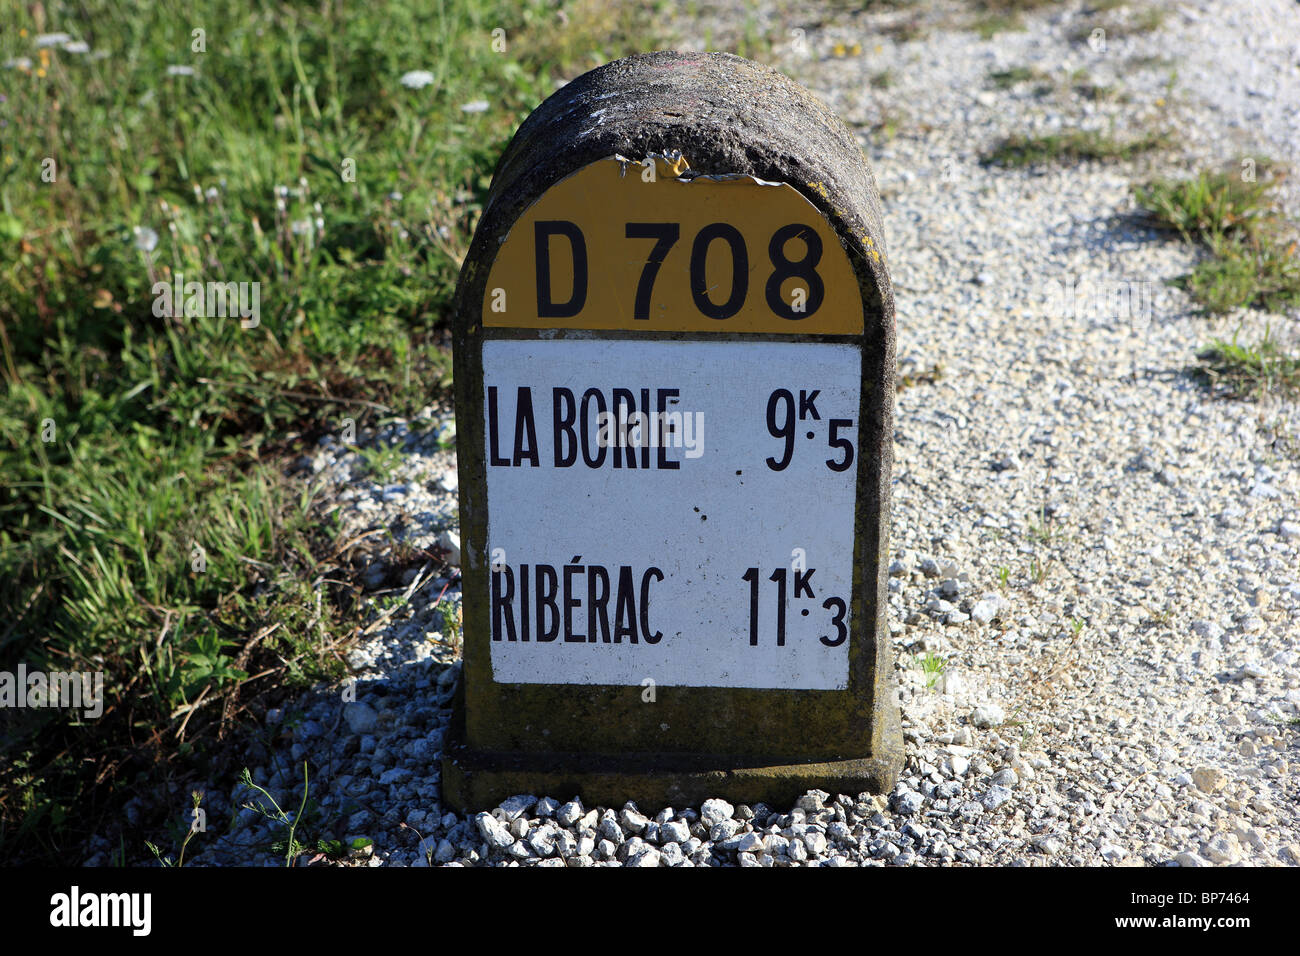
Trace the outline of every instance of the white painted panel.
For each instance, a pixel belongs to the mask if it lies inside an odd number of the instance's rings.
[[[841,689],[847,686],[849,640],[838,640],[849,628],[861,359],[854,346],[812,343],[661,342],[593,339],[558,341],[485,341],[483,348],[486,422],[497,426],[485,428],[489,553],[503,569],[489,574],[503,590],[499,629],[494,618],[491,662],[495,681],[506,683],[593,684],[805,689]],[[641,450],[625,449],[599,448],[595,399],[588,400],[588,455],[604,463],[592,468],[562,430],[557,444],[555,389],[569,389],[579,414],[584,391],[597,388],[612,412],[614,388],[628,388],[638,409],[647,388],[653,413],[660,389],[678,389],[676,403],[665,397],[665,406],[695,427],[667,440],[662,455],[678,469],[658,468],[661,449],[649,448],[650,468],[642,468]],[[567,576],[571,628],[537,602],[539,564],[554,569],[556,610],[563,612]],[[794,447],[785,470],[773,470],[766,459],[782,460],[787,444],[769,431],[768,403],[779,388],[791,394],[774,405],[777,431],[794,415]],[[637,641],[625,634],[615,643],[620,569],[627,567],[630,593]],[[610,640],[606,641],[588,587],[600,594],[600,573],[591,567],[607,569]],[[836,433],[854,445],[852,466],[837,472],[826,461],[844,462],[845,450],[830,447],[831,419],[846,419]],[[784,647],[777,643],[778,569],[784,569],[786,603]],[[757,568],[757,645],[751,645],[749,568]],[[520,599],[521,565],[528,565],[527,642]],[[521,390],[532,406],[536,441],[521,423]],[[835,597],[844,601],[843,630],[836,626]],[[550,642],[537,639],[552,622],[559,634]],[[796,572],[813,571],[796,597]],[[569,451],[577,452],[573,466],[556,465]],[[815,414],[800,400],[814,391]],[[561,420],[569,409],[562,396],[558,401]],[[625,467],[628,454],[635,454],[638,468]],[[507,620],[514,624],[516,641],[508,640]],[[580,413],[571,436],[581,436]],[[541,570],[543,591],[552,578]]]

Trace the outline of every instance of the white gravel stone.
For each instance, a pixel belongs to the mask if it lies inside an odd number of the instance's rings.
[[[560,806],[556,812],[556,818],[560,825],[566,827],[573,826],[584,814],[584,810],[581,802],[575,799]]]
[[[503,849],[512,845],[516,841],[505,825],[487,813],[478,813],[474,819],[479,832],[490,847]]]
[[[973,726],[982,729],[986,729],[999,726],[1006,720],[1005,712],[1002,707],[994,703],[984,703],[974,708],[970,714],[970,720]]]
[[[660,839],[663,844],[685,843],[690,837],[689,825],[682,821],[669,821],[660,826]]]
[[[711,827],[731,818],[735,811],[734,805],[717,798],[704,801],[700,811],[700,819],[705,825]]]
[[[344,715],[350,731],[355,734],[366,734],[374,732],[378,726],[378,714],[374,709],[364,702],[355,702],[344,705]]]
[[[437,546],[447,552],[446,561],[451,567],[459,567],[461,563],[461,553],[460,536],[456,531],[445,530],[438,536]]]

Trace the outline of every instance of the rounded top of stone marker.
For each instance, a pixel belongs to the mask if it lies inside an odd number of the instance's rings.
[[[894,302],[887,268],[878,191],[870,168],[852,132],[818,99],[778,71],[731,54],[664,51],[622,58],[582,75],[555,92],[524,121],[497,164],[488,200],[462,274],[462,293],[479,293],[498,246],[518,217],[552,185],[591,162],[616,155],[638,161],[651,154],[683,156],[691,175],[746,175],[768,181],[789,183],[823,213],[840,237],[860,278],[868,325],[892,341]],[[473,310],[457,310],[468,319]]]

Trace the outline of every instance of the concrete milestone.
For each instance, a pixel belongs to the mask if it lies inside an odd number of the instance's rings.
[[[891,789],[901,767],[902,749],[885,612],[895,358],[893,303],[874,178],[850,131],[809,94],[777,72],[731,55],[657,53],[623,59],[586,74],[555,93],[525,121],[501,159],[458,285],[454,318],[455,377],[464,585],[464,677],[443,773],[445,799],[460,810],[484,809],[515,793],[579,796],[588,804],[696,805],[706,797],[788,804],[810,787],[847,794]]]

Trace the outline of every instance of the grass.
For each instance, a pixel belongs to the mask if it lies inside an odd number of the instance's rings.
[[[1029,67],[1020,66],[1002,70],[991,71],[986,75],[989,82],[998,89],[1009,89],[1017,85],[1031,81],[1045,81],[1050,78],[1042,71]]]
[[[1044,506],[1040,506],[1036,514],[1029,516],[1028,535],[1032,541],[1042,544],[1052,544],[1067,540],[1068,536],[1064,529],[1053,523]]]
[[[1057,0],[974,0],[972,5],[974,16],[970,24],[983,39],[990,39],[998,33],[1024,29],[1022,15],[1054,4]]]
[[[1157,181],[1136,190],[1137,202],[1146,208],[1156,226],[1177,232],[1188,241],[1207,243],[1216,239],[1250,238],[1257,236],[1269,213],[1268,195],[1273,185],[1267,164],[1256,164],[1254,176],[1244,176],[1228,171],[1201,172],[1190,179]]]
[[[907,43],[924,38],[928,31],[920,16],[913,16],[889,24],[880,26],[877,30],[879,34],[889,37],[897,43]]]
[[[1154,31],[1163,24],[1167,16],[1167,11],[1161,7],[1149,6],[1135,10],[1121,18],[1108,12],[1119,6],[1128,6],[1128,4],[1109,3],[1105,4],[1093,4],[1093,13],[1071,30],[1067,37],[1073,42],[1087,42],[1096,30],[1101,30],[1106,41]]]
[[[454,646],[459,646],[461,639],[462,617],[461,605],[456,601],[444,600],[437,605],[437,612],[441,618],[442,632],[445,638]]]
[[[376,444],[360,448],[359,452],[365,464],[367,473],[377,484],[390,484],[406,457],[402,444]]]
[[[944,672],[946,667],[946,662],[943,658],[932,652],[928,652],[924,655],[913,655],[913,665],[922,672],[925,677],[927,689],[932,689]]]
[[[1261,343],[1250,345],[1239,344],[1235,339],[1228,341],[1217,339],[1197,354],[1201,362],[1201,373],[1211,387],[1235,398],[1258,398],[1271,392],[1294,397],[1300,396],[1300,357],[1283,353],[1268,335]]]
[[[1075,83],[1072,87],[1074,94],[1082,98],[1095,102],[1100,102],[1121,97],[1122,93],[1113,85],[1099,84],[1090,80],[1083,80]]]
[[[903,373],[898,376],[896,384],[896,391],[900,393],[907,389],[917,385],[931,385],[935,384],[944,378],[945,372],[942,363],[936,363],[914,372]]]
[[[1258,308],[1278,312],[1300,304],[1300,256],[1296,255],[1300,238],[1295,225],[1284,220],[1273,204],[1271,194],[1286,172],[1273,164],[1246,160],[1240,169],[1203,171],[1186,180],[1160,180],[1138,188],[1135,196],[1151,224],[1201,246],[1207,254],[1180,283],[1207,312],[1221,314],[1240,308]]]
[[[1067,132],[1031,136],[1016,134],[1002,139],[983,155],[982,162],[986,165],[994,165],[1012,168],[1057,163],[1090,161],[1103,162],[1128,160],[1146,152],[1166,148],[1170,145],[1169,137],[1161,132],[1148,131],[1131,138],[1118,138],[1110,134],[1097,131],[1072,130]]]
[[[1009,90],[1030,82],[1034,83],[1034,94],[1040,96],[1050,93],[1054,90],[1067,90],[1075,96],[1095,102],[1113,100],[1128,101],[1128,95],[1114,86],[1097,83],[1091,80],[1086,70],[1080,69],[1069,74],[1066,82],[1059,85],[1049,74],[1039,69],[1023,66],[1018,66],[1003,70],[990,71],[986,78],[993,87],[1003,90]]]
[[[1154,54],[1142,54],[1127,58],[1124,65],[1133,70],[1171,70],[1177,67],[1177,61],[1167,56]]]
[[[497,157],[519,121],[565,77],[653,42],[654,9],[594,2],[454,0],[432,5],[409,0],[348,10],[337,4],[85,0],[77,5],[7,5],[0,15],[0,72],[4,150],[0,162],[0,667],[104,672],[106,712],[92,727],[58,711],[0,712],[0,859],[70,863],[87,834],[118,826],[124,793],[161,795],[144,828],[185,810],[194,761],[212,763],[218,742],[265,691],[342,676],[341,647],[368,612],[352,573],[352,547],[340,544],[313,486],[286,480],[284,464],[350,418],[363,428],[385,414],[412,414],[450,384],[445,311]],[[246,283],[260,290],[259,320],[159,313],[156,284],[184,280]],[[58,30],[90,45],[88,52],[34,44],[38,35]],[[120,855],[136,859],[145,841],[133,833]]]
[[[887,142],[894,139],[899,133],[900,129],[908,123],[909,117],[907,113],[893,102],[881,100],[879,104],[879,116],[867,128],[873,139],[879,142]]]

